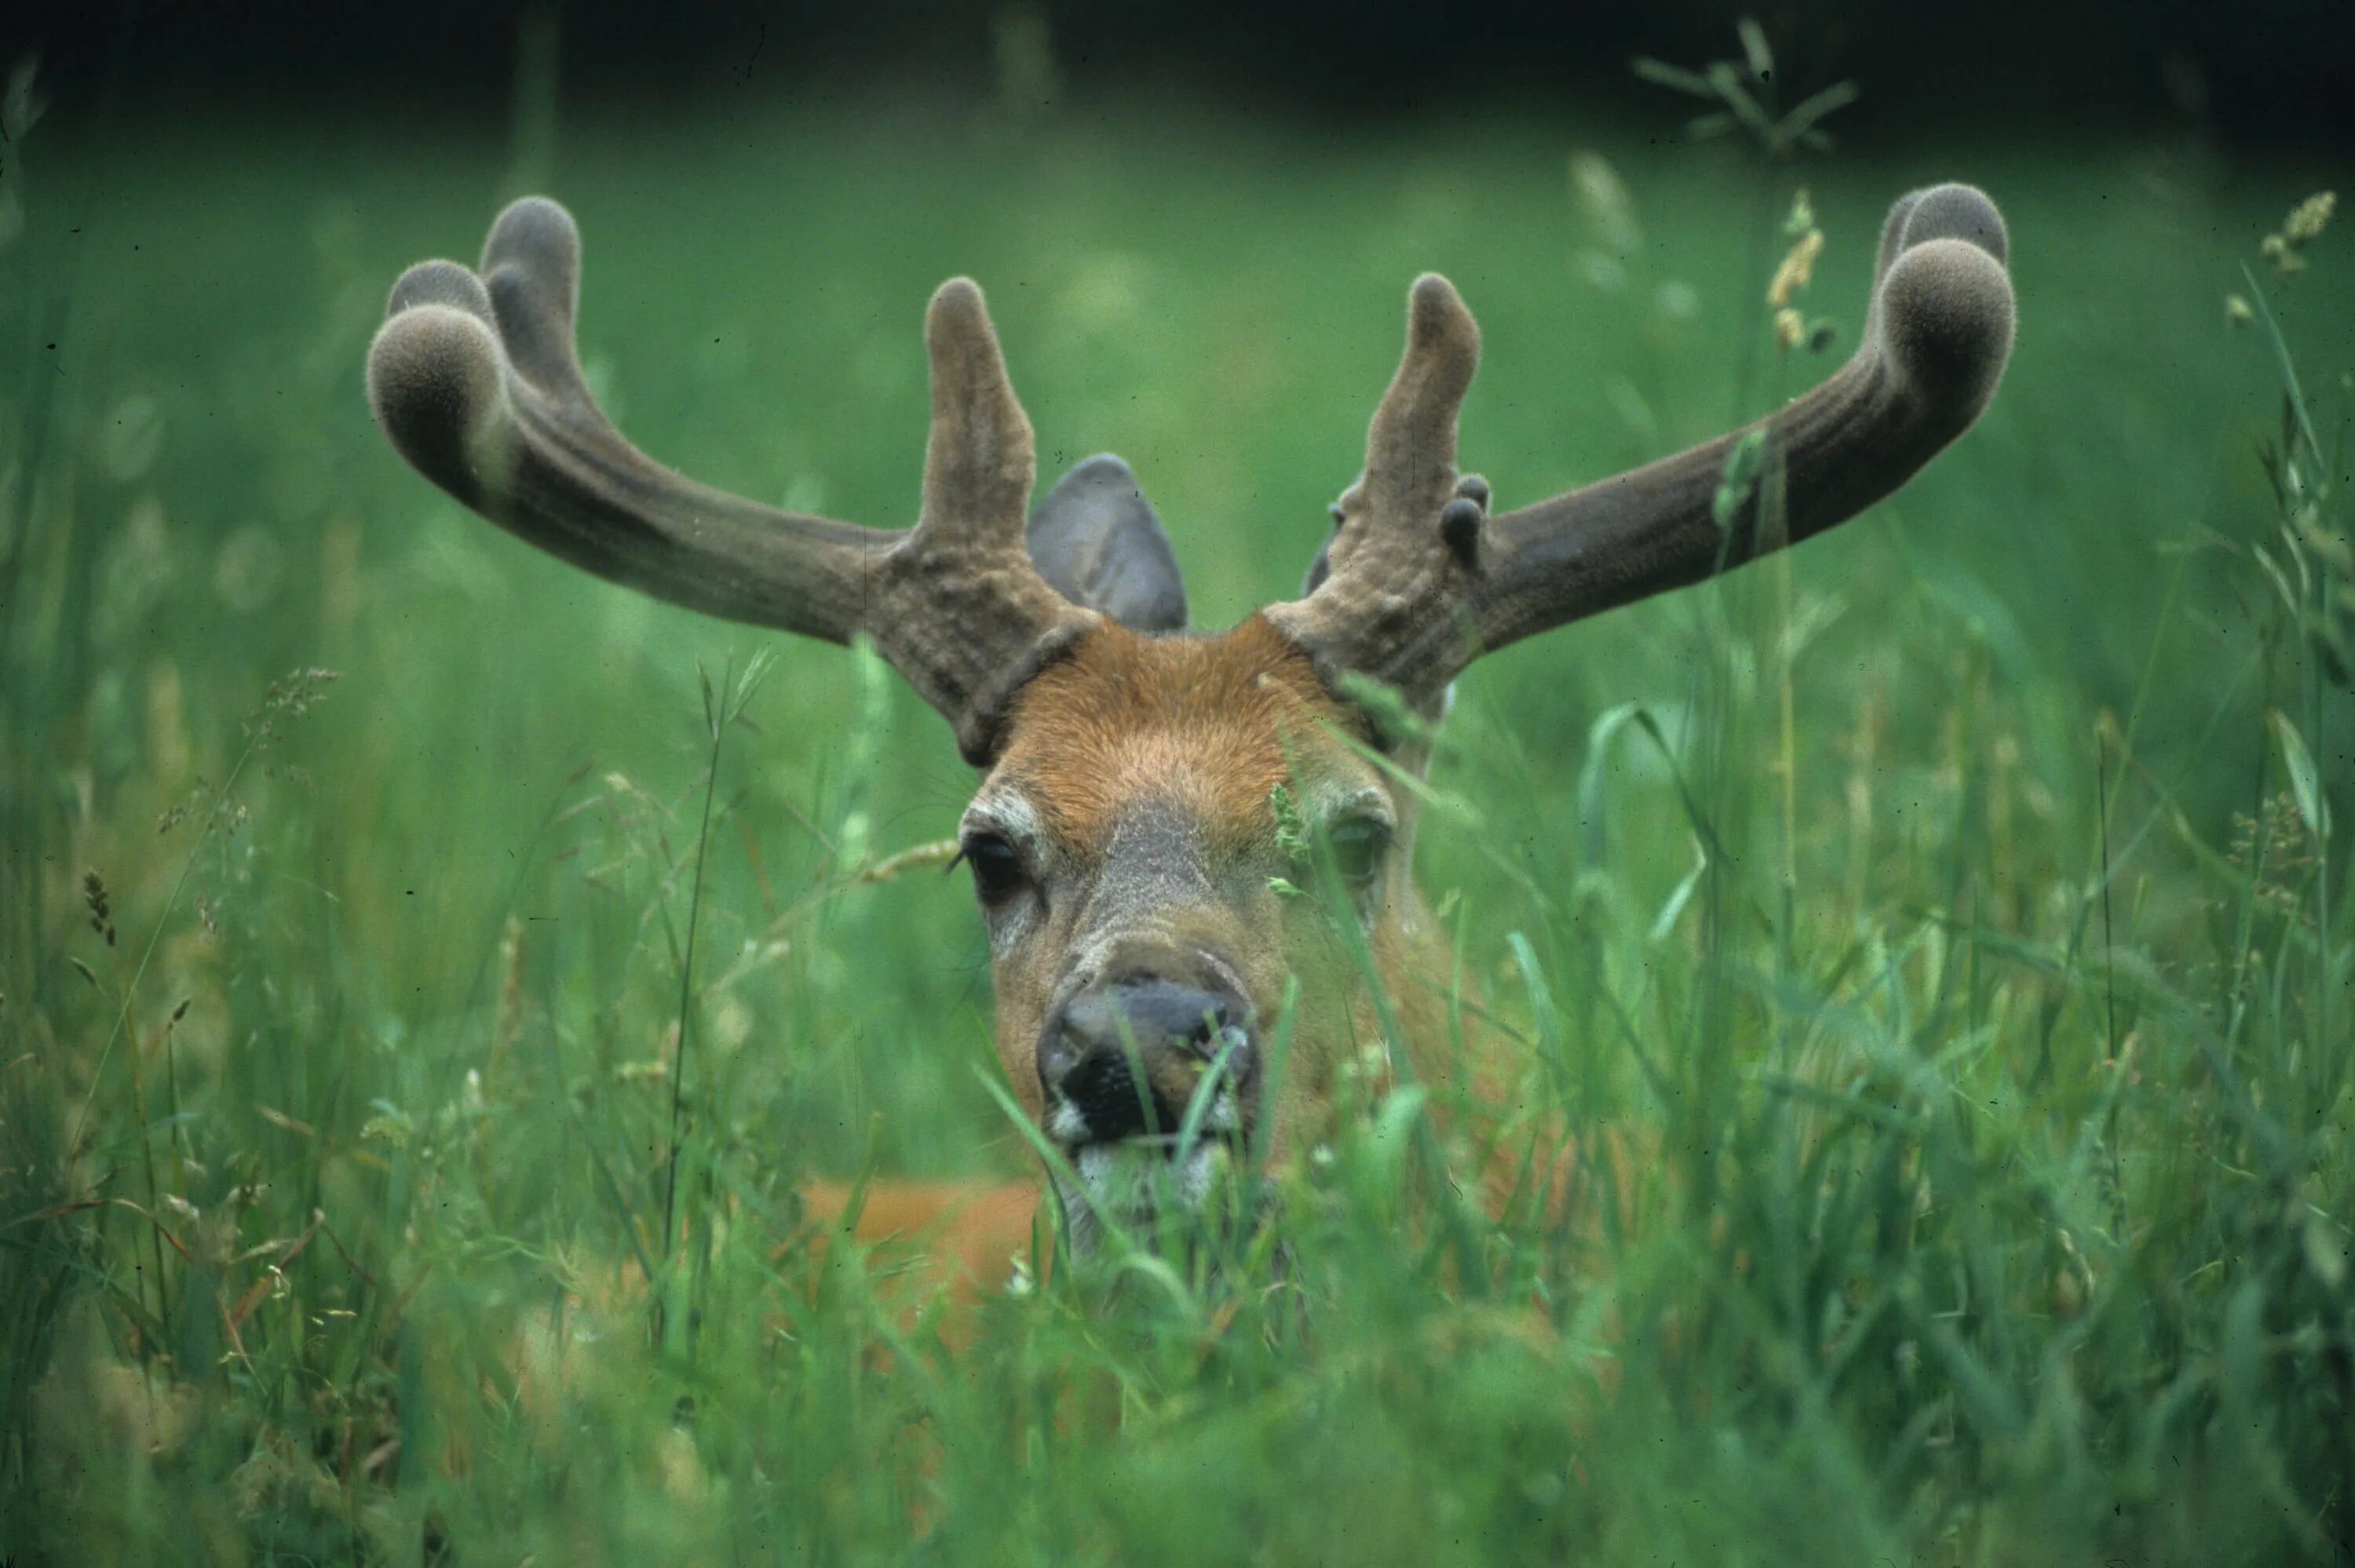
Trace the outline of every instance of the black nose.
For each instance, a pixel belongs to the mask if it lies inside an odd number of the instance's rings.
[[[1050,1128],[1069,1142],[1109,1141],[1145,1134],[1176,1132],[1201,1073],[1221,1050],[1236,1046],[1226,1066],[1230,1083],[1241,1080],[1248,1069],[1249,1041],[1233,1027],[1247,1010],[1228,997],[1154,978],[1096,986],[1072,999],[1047,1032],[1039,1054],[1039,1073],[1056,1124]]]

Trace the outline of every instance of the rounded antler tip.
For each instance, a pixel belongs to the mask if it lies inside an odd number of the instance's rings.
[[[370,405],[390,440],[414,465],[447,487],[469,472],[467,445],[484,417],[501,398],[501,352],[491,328],[474,313],[442,302],[421,302],[399,311],[381,326],[368,353],[367,378]]]
[[[932,413],[918,536],[938,536],[938,530],[980,531],[1018,555],[1035,471],[1035,446],[1031,429],[1015,396],[981,291],[970,279],[955,276],[937,288],[928,308],[925,329],[931,369]]]
[[[504,209],[495,223],[495,228],[506,227],[511,224],[528,224],[558,228],[577,235],[577,226],[568,208],[553,198],[539,195],[531,195],[516,199]]]
[[[930,302],[929,311],[932,315],[986,315],[986,302],[979,285],[971,278],[960,275],[946,280],[935,291]]]
[[[1462,309],[1461,296],[1443,273],[1426,272],[1418,276],[1410,290],[1410,300],[1416,312]]]
[[[971,279],[960,276],[946,280],[934,292],[926,310],[926,334],[928,347],[936,361],[974,359],[995,360],[997,355],[995,332],[981,289]]]
[[[1416,344],[1459,344],[1476,355],[1480,335],[1476,321],[1452,283],[1440,273],[1427,272],[1419,276],[1410,290],[1410,336]]]
[[[1485,512],[1481,502],[1467,495],[1460,495],[1447,503],[1441,512],[1439,524],[1442,539],[1450,553],[1464,568],[1472,569],[1477,566],[1480,535],[1485,520]]]
[[[1418,427],[1437,419],[1447,426],[1450,445],[1455,414],[1476,370],[1482,344],[1476,322],[1452,284],[1438,273],[1425,273],[1419,277],[1410,290],[1407,346],[1398,376],[1377,418],[1378,426],[1390,424],[1400,418]]]
[[[579,229],[570,213],[560,204],[543,196],[526,196],[509,205],[496,219],[485,244],[480,270],[486,275],[509,268],[518,269],[554,291],[554,297],[569,303],[577,281],[581,250]]]
[[[1020,419],[993,325],[980,288],[969,278],[954,277],[941,284],[929,303],[925,325],[926,345],[932,366],[936,416],[952,408],[987,412],[996,421],[1011,422]]]
[[[438,305],[464,312],[488,325],[495,318],[485,286],[474,271],[453,261],[434,259],[410,266],[398,278],[389,298],[387,311],[389,318],[424,305]]]
[[[1994,252],[1972,238],[1942,236],[1911,245],[1892,262],[1881,289],[1880,331],[1891,361],[1908,385],[1948,408],[1966,424],[1977,416],[1993,394],[2011,351],[2015,324],[2015,299],[2009,274]]]
[[[1966,240],[2001,262],[2008,262],[2008,231],[1997,206],[1983,191],[1964,183],[1948,183],[1920,190],[1908,196],[1898,248],[1903,251],[1937,238]]]

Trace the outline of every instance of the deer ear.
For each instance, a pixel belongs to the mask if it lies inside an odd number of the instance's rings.
[[[1136,631],[1154,633],[1184,630],[1189,620],[1184,585],[1167,535],[1127,464],[1109,454],[1089,458],[1071,471],[1039,503],[1028,523],[1028,550],[1040,575],[1066,599]]]
[[[1331,574],[1330,557],[1332,547],[1343,528],[1351,503],[1362,499],[1362,476],[1343,496],[1329,505],[1327,509],[1332,529],[1319,548],[1307,571],[1301,592],[1303,599],[1314,593]]]
[[[1303,599],[1316,592],[1330,575],[1330,553],[1333,537],[1329,536],[1319,548],[1305,574],[1301,592]]]

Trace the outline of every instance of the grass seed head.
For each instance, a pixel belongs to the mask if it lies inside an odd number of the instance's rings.
[[[1803,186],[1796,192],[1792,207],[1785,221],[1784,233],[1796,239],[1802,238],[1817,228],[1809,192]]]
[[[1809,228],[1796,239],[1776,270],[1768,292],[1768,304],[1779,311],[1790,307],[1796,296],[1810,284],[1813,268],[1823,250],[1824,236],[1820,228]]]
[[[2321,235],[2334,213],[2337,193],[2326,190],[2307,197],[2290,211],[2280,231],[2266,236],[2260,245],[2260,253],[2286,279],[2304,270],[2307,262],[2302,251]]]
[[[109,947],[116,946],[116,929],[112,918],[109,895],[99,871],[92,868],[86,871],[83,882],[84,897],[92,930],[103,938]]]
[[[2282,232],[2291,245],[2303,246],[2319,237],[2333,215],[2336,203],[2336,192],[2326,190],[2308,196],[2291,211]]]

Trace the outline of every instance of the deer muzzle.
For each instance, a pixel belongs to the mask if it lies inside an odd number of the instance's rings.
[[[1049,1134],[1071,1151],[1105,1144],[1157,1141],[1178,1155],[1179,1135],[1190,1126],[1200,1138],[1231,1139],[1245,1130],[1249,1091],[1256,1085],[1258,1052],[1248,1005],[1239,997],[1147,975],[1136,975],[1090,987],[1074,995],[1049,1022],[1037,1056]]]

